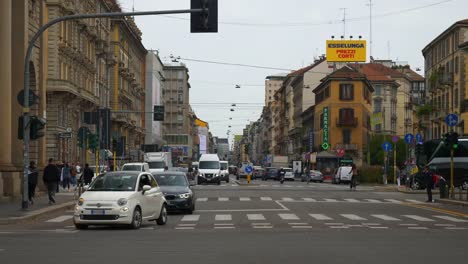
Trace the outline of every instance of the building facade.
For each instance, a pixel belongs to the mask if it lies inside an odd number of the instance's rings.
[[[364,74],[349,66],[345,66],[322,79],[322,84],[313,90],[316,100],[314,116],[315,116],[314,133],[314,142],[316,150],[332,150],[343,149],[346,155],[352,157],[356,164],[360,166],[365,160],[367,153],[367,148],[371,132],[370,121],[373,88]]]
[[[468,83],[467,79],[468,73],[468,19],[455,23],[430,42],[422,51],[425,61],[426,88],[428,93],[430,110],[427,114],[430,120],[429,129],[429,139],[441,138],[443,134],[448,132],[452,129],[445,122],[445,117],[451,113],[455,113],[459,115],[459,124],[452,128],[461,135],[468,135]]]

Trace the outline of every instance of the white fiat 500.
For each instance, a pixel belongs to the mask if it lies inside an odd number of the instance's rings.
[[[84,229],[91,225],[127,224],[134,229],[139,229],[143,221],[155,221],[160,225],[164,225],[167,220],[166,200],[157,183],[151,174],[146,172],[128,171],[120,171],[118,172],[108,172],[98,176],[80,197],[75,208],[73,220],[77,229]]]

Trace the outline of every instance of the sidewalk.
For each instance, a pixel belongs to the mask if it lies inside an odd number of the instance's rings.
[[[8,200],[4,200],[0,201],[0,225],[5,225],[15,223],[31,221],[35,219],[52,213],[66,209],[73,208],[75,202],[73,200],[73,192],[65,192],[61,191],[55,195],[56,204],[52,205],[48,205],[48,199],[47,194],[41,192],[36,194],[36,198],[33,205],[29,205],[28,209],[22,211],[21,204],[21,199]]]

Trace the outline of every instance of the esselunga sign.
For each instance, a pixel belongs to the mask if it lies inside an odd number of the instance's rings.
[[[328,62],[366,62],[366,40],[327,40],[326,57]]]

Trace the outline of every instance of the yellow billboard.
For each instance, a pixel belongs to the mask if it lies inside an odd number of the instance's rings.
[[[332,62],[366,62],[366,40],[327,40],[326,54],[327,61]]]

